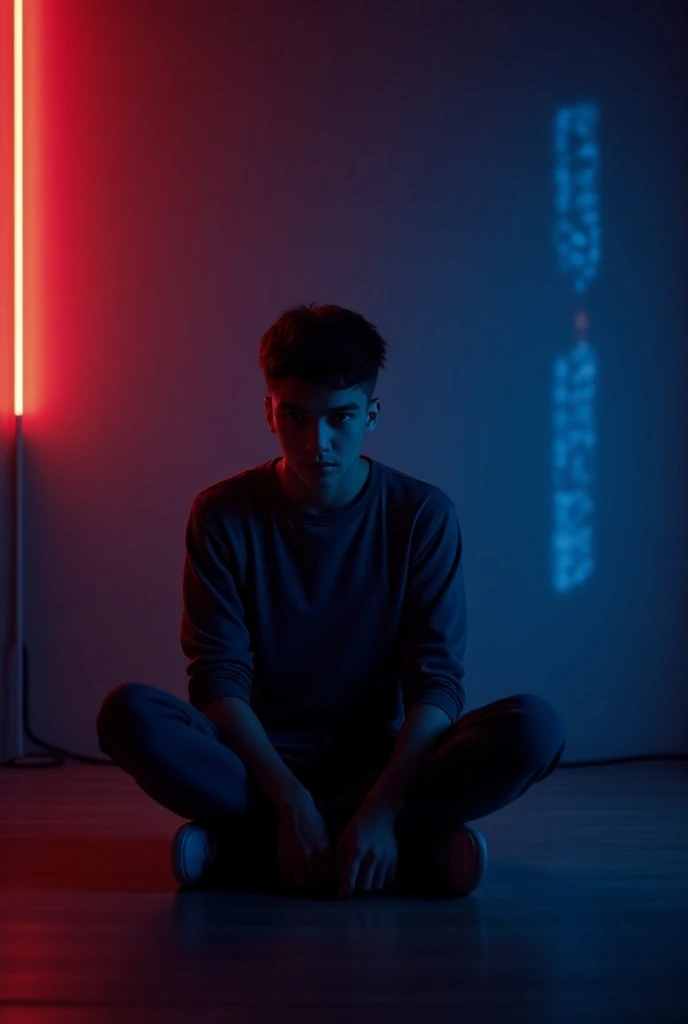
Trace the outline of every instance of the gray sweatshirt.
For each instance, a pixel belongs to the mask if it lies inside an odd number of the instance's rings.
[[[454,723],[463,714],[465,695],[463,686],[466,620],[461,531],[453,501],[442,490],[371,459],[371,471],[363,491],[348,507],[323,513],[309,511],[287,498],[278,482],[273,459],[205,488],[193,501],[186,526],[181,643],[187,662],[189,702],[201,711],[218,698],[234,695],[248,702],[267,731],[330,735],[398,734],[405,714],[416,702],[439,706]]]

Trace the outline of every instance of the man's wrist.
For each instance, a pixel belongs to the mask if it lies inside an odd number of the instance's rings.
[[[279,814],[289,813],[295,808],[305,802],[312,801],[312,795],[308,789],[298,780],[294,780],[294,782],[283,785],[276,791],[273,797],[273,802]]]
[[[388,816],[392,818],[397,818],[404,806],[404,798],[401,794],[387,790],[377,789],[374,786],[366,795],[361,803],[360,810],[365,813],[370,813],[376,816]]]

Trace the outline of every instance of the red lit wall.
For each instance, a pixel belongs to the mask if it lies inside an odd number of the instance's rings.
[[[685,462],[685,308],[682,298],[682,111],[679,43],[669,4],[624,5],[606,20],[593,4],[530,5],[298,0],[26,0],[26,619],[33,731],[51,743],[96,756],[95,715],[106,692],[124,679],[140,679],[185,696],[185,664],[179,645],[184,524],[190,503],[201,488],[279,453],[263,417],[257,339],[286,306],[311,300],[351,305],[376,323],[390,344],[388,369],[380,375],[381,426],[367,454],[445,489],[456,502],[464,533],[470,628],[466,686],[471,707],[510,693],[535,690],[552,699],[568,724],[570,758],[685,747],[685,565],[684,482],[677,468]],[[551,119],[558,105],[584,98],[599,102],[603,118],[605,263],[594,312],[600,359],[599,567],[587,591],[564,603],[549,589],[549,384],[552,359],[570,338],[552,250]],[[9,565],[11,394],[10,86],[6,75],[11,4],[0,2],[0,358],[2,559]],[[7,619],[8,580],[3,579],[0,608]]]

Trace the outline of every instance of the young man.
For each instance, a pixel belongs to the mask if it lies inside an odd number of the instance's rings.
[[[178,829],[171,848],[174,876],[184,887],[212,883],[238,869],[240,851],[249,852],[269,878],[291,888],[342,897],[419,885],[460,897],[478,888],[488,857],[484,837],[466,823],[503,807],[553,771],[564,752],[564,730],[556,711],[538,695],[518,694],[465,714],[464,667],[466,619],[461,532],[454,503],[443,491],[361,454],[363,443],[379,426],[380,400],[373,395],[387,346],[374,326],[351,309],[313,304],[287,310],[260,340],[260,363],[269,393],[264,400],[267,423],[279,442],[282,456],[214,484],[197,494],[187,520],[181,643],[188,660],[189,703],[143,683],[123,682],[106,697],[97,721],[100,744],[151,797],[189,821]]]

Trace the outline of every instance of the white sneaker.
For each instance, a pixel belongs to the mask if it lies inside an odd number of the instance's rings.
[[[453,896],[465,896],[474,891],[481,885],[487,869],[488,859],[488,847],[484,836],[477,829],[465,824],[425,844],[424,849],[425,856],[430,858],[430,868],[436,881]]]
[[[192,821],[181,826],[174,835],[171,848],[171,864],[174,877],[180,885],[192,887],[206,880],[218,857],[219,843],[217,836],[208,828],[198,822]]]

